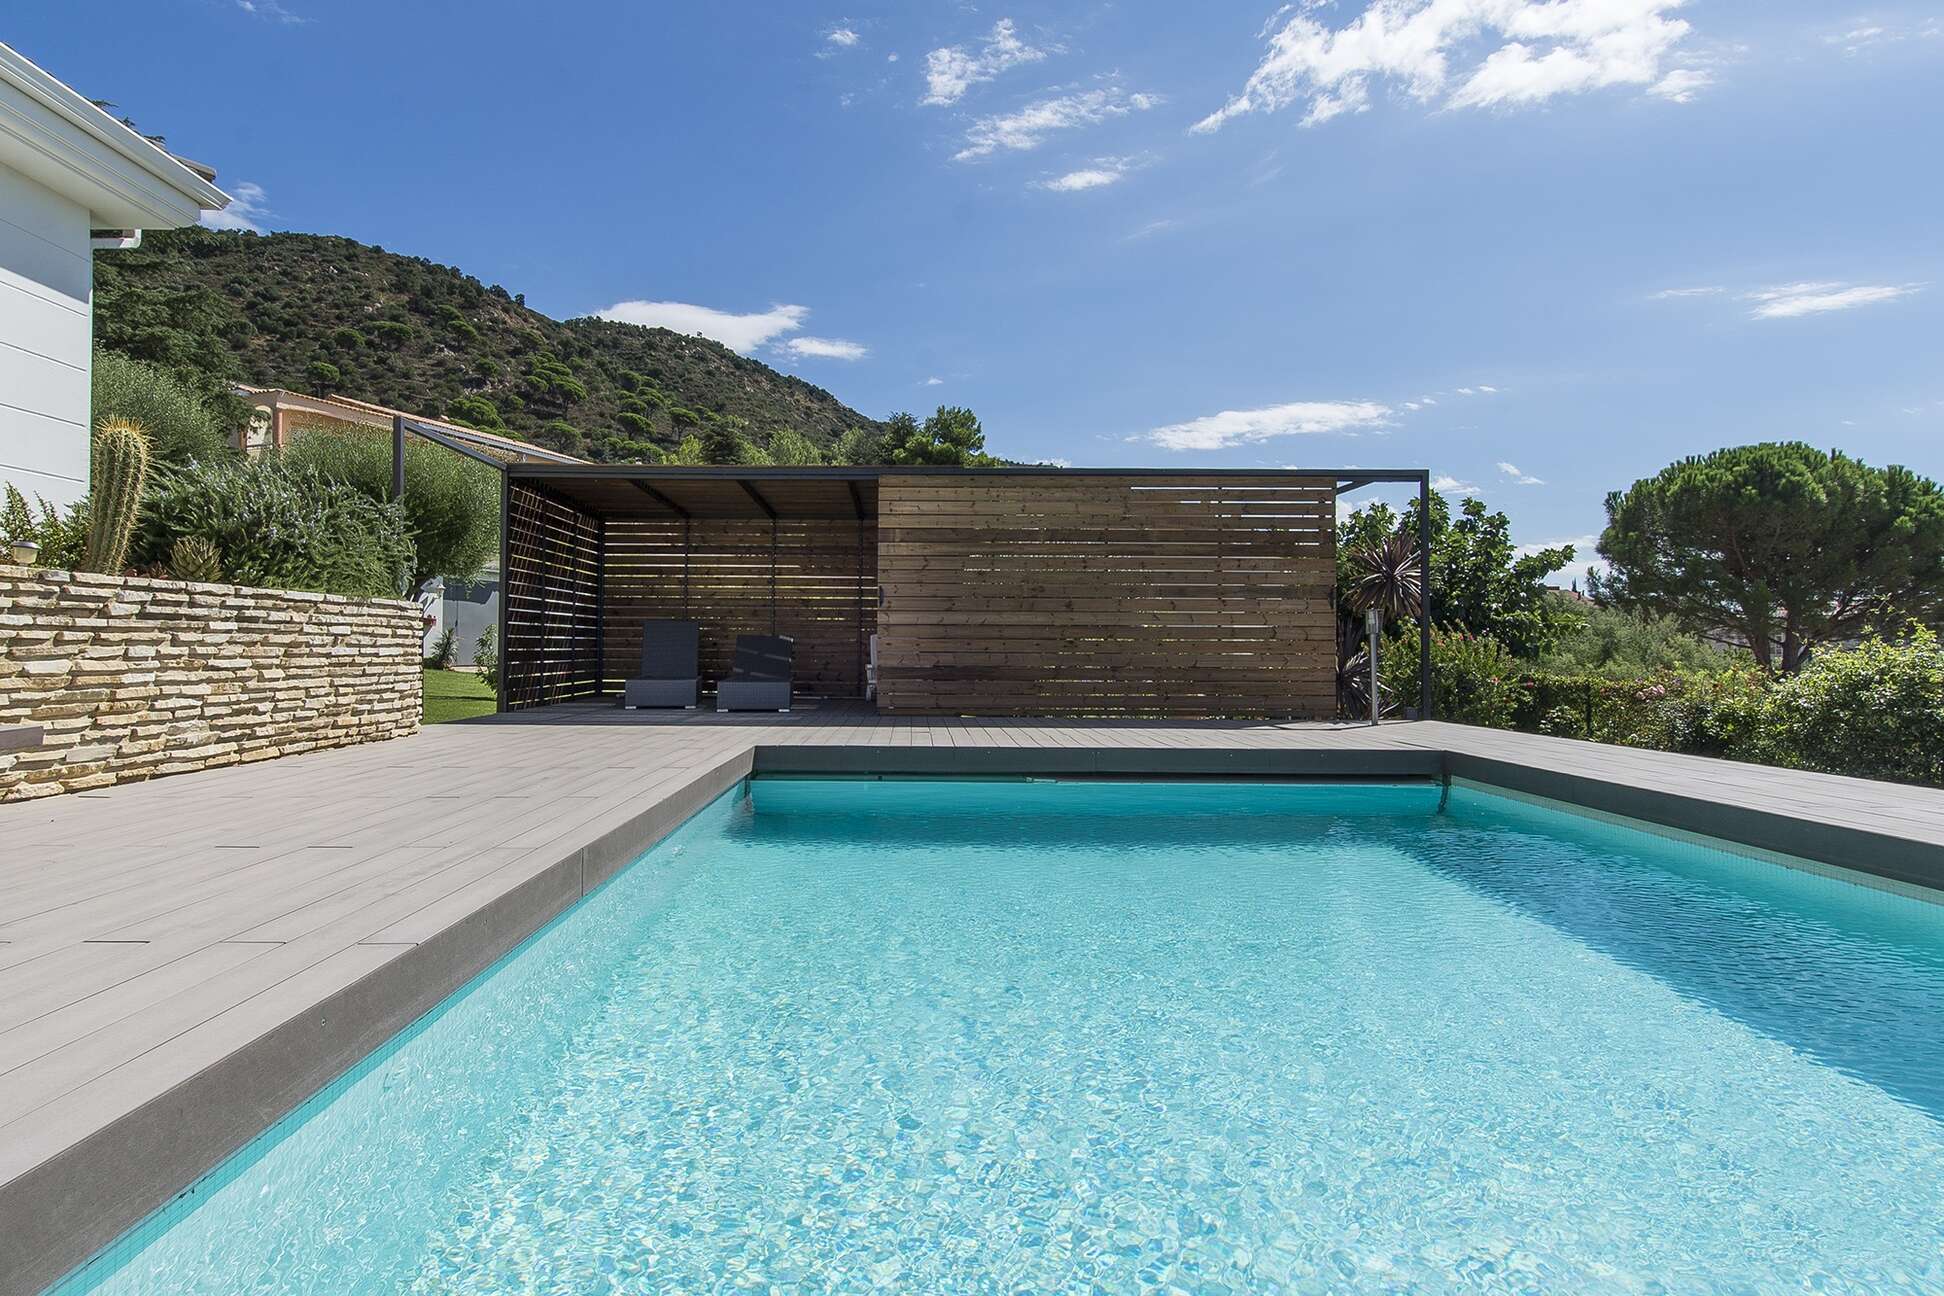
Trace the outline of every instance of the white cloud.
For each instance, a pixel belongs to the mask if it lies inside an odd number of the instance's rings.
[[[1366,401],[1297,402],[1248,410],[1230,410],[1155,429],[1141,437],[1171,451],[1217,450],[1236,445],[1259,442],[1282,436],[1313,434],[1348,434],[1385,425],[1392,412],[1387,405]]]
[[[1545,484],[1543,479],[1525,472],[1512,463],[1501,461],[1496,464],[1498,471],[1518,485],[1525,486],[1541,485]]]
[[[1691,103],[1697,93],[1711,85],[1714,79],[1711,73],[1696,69],[1676,69],[1671,71],[1659,81],[1649,87],[1648,93],[1677,104]]]
[[[1439,474],[1432,479],[1431,486],[1432,490],[1445,495],[1476,495],[1482,493],[1481,488],[1474,484],[1465,482],[1448,474]]]
[[[1393,83],[1419,102],[1450,107],[1507,107],[1540,103],[1557,96],[1622,85],[1648,87],[1663,97],[1683,101],[1706,82],[1705,74],[1666,66],[1690,25],[1671,16],[1686,0],[1374,0],[1352,23],[1332,30],[1312,16],[1317,6],[1286,7],[1277,17],[1287,19],[1267,37],[1269,48],[1239,94],[1193,128],[1205,134],[1242,115],[1303,106],[1305,126],[1367,109],[1373,81]],[[1493,48],[1481,59],[1470,61],[1481,44]]]
[[[748,353],[776,337],[801,329],[810,309],[800,305],[776,305],[763,312],[739,314],[687,303],[659,301],[622,301],[595,313],[599,318],[669,329],[682,334],[699,334],[719,342],[739,352]]]
[[[943,385],[944,381],[941,377],[931,376],[925,379],[922,385],[929,387],[933,387]]]
[[[1544,550],[1566,545],[1573,545],[1575,557],[1571,562],[1548,573],[1548,577],[1556,579],[1569,577],[1578,581],[1587,571],[1604,570],[1604,564],[1599,560],[1597,550],[1598,537],[1594,535],[1577,536],[1515,546],[1515,554],[1520,557],[1530,557]]]
[[[1499,389],[1492,385],[1479,384],[1476,389],[1480,394],[1497,394]]]
[[[1475,390],[1470,387],[1461,387],[1456,389],[1457,394],[1466,396],[1470,396],[1476,394]]]
[[[1781,319],[1849,309],[1893,300],[1919,292],[1921,285],[1846,285],[1838,283],[1804,282],[1774,287],[1744,294],[1742,299],[1753,303],[1751,319]]]
[[[267,196],[261,186],[253,182],[241,181],[229,187],[232,202],[221,211],[203,211],[198,222],[207,228],[221,230],[241,230],[257,233],[264,233],[261,222],[273,213],[267,206]]]
[[[926,58],[927,94],[921,102],[928,105],[948,105],[956,102],[975,84],[991,81],[1007,69],[1045,59],[1048,49],[1031,47],[1020,40],[1011,19],[1000,19],[976,50],[961,46],[943,47],[930,51]]]
[[[1040,100],[1012,113],[990,115],[976,120],[967,131],[965,146],[955,155],[955,160],[968,161],[986,157],[1001,150],[1027,151],[1038,147],[1049,134],[1095,124],[1152,108],[1162,102],[1158,96],[1138,93],[1130,94],[1113,87],[1104,87]]]
[[[778,351],[794,358],[813,358],[855,361],[869,357],[869,347],[853,341],[805,336],[785,340],[775,345]]]
[[[1867,20],[1858,20],[1841,31],[1830,33],[1823,38],[1826,44],[1841,48],[1846,55],[1854,56],[1883,46],[1896,44],[1909,39],[1934,39],[1944,33],[1944,22],[1932,17],[1919,26],[1902,26]]]
[[[846,26],[839,26],[826,33],[825,38],[826,43],[839,48],[847,49],[856,46],[860,39],[859,34],[854,30]]]
[[[243,12],[271,21],[287,24],[304,24],[310,20],[287,9],[277,0],[236,0],[237,7]]]
[[[1721,295],[1726,289],[1717,286],[1674,287],[1651,294],[1652,300],[1669,300]]]
[[[1136,242],[1180,228],[1184,222],[1175,218],[1160,218],[1144,224],[1128,233],[1124,238],[1124,242]]]
[[[1092,164],[1037,183],[1037,187],[1056,192],[1078,192],[1112,185],[1125,177],[1137,164],[1135,158],[1097,158]]]

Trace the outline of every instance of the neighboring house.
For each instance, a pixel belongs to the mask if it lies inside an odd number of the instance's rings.
[[[232,438],[235,447],[253,455],[284,447],[294,435],[307,429],[345,430],[355,428],[390,431],[393,417],[400,414],[442,435],[500,460],[576,464],[586,461],[514,438],[339,395],[320,397],[283,390],[237,384],[232,390],[254,407],[251,423]]]
[[[212,184],[213,173],[198,170],[150,142],[5,45],[0,43],[0,481],[64,507],[88,492],[93,249],[134,246],[144,230],[194,225],[204,210],[220,210],[230,199]]]

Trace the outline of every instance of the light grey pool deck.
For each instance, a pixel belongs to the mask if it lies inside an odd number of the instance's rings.
[[[0,807],[0,1296],[37,1291],[106,1244],[485,967],[720,792],[754,771],[1086,775],[1464,777],[1935,887],[1944,884],[1944,792],[1434,723],[1355,727],[1218,723],[886,719],[857,704],[822,704],[785,716],[626,713],[586,704],[426,729],[412,738]]]

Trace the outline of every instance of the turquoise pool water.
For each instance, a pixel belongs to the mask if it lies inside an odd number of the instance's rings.
[[[775,780],[723,799],[436,1014],[344,1080],[73,1282],[115,1293],[1061,1292],[1944,1292],[1944,908],[1920,898],[1471,790],[1421,787]]]

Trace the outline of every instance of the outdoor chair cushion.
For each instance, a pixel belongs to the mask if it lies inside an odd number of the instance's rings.
[[[717,696],[717,711],[754,710],[788,711],[792,704],[792,680],[794,660],[794,640],[787,636],[743,635],[737,637],[731,674],[720,681]]]
[[[636,677],[625,682],[622,703],[623,708],[650,706],[695,707],[699,699],[699,629],[693,621],[648,621],[643,627],[639,671]]]

